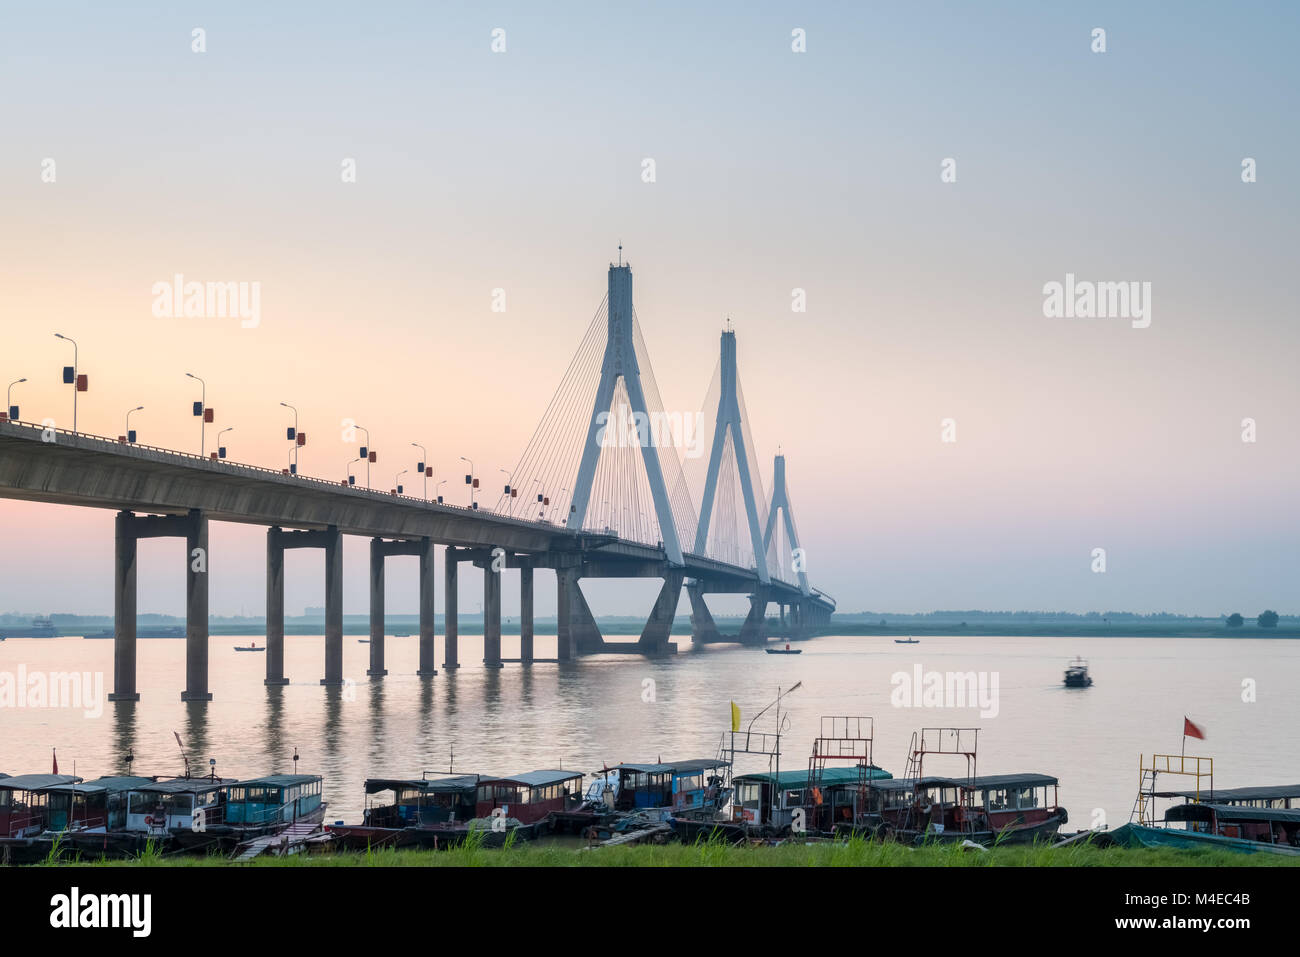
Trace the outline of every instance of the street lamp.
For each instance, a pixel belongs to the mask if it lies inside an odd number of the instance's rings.
[[[8,412],[8,416],[11,421],[17,421],[19,417],[19,411],[18,407],[12,404],[12,389],[14,385],[27,382],[26,378],[24,377],[9,384],[7,391],[7,399],[6,404]]]
[[[446,478],[437,482],[435,488],[435,493],[436,499],[439,504],[442,504],[443,499],[442,495],[438,491],[441,487],[442,484],[446,484]]]
[[[507,500],[506,505],[506,511],[509,512],[509,504],[508,500],[511,496],[512,491],[513,491],[511,483],[512,473],[503,468],[497,469],[508,476],[504,487],[504,495]]]
[[[226,458],[226,448],[221,443],[221,436],[228,431],[232,431],[235,427],[228,427],[219,431],[218,438],[218,458],[222,459]]]
[[[368,429],[358,426],[354,427],[366,433],[366,445],[361,447],[361,454],[360,458],[365,459],[367,464],[367,489],[370,489],[370,469],[369,469],[371,450],[369,449],[370,441]]]
[[[188,372],[185,375],[200,382],[201,386],[201,400],[195,410],[195,414],[201,417],[201,448],[200,455],[203,455],[205,450],[205,425],[208,418],[206,403],[206,385],[204,380]]]
[[[144,406],[139,406],[126,412],[126,436],[128,444],[134,444],[136,440],[135,434],[130,427],[130,415],[135,412],[143,410]]]
[[[74,363],[71,369],[71,377],[69,377],[67,368],[65,367],[64,379],[65,383],[71,382],[74,386],[74,412],[73,433],[77,432],[77,392],[80,388],[80,384],[77,373],[78,361],[78,347],[75,341],[59,333],[54,333],[56,337],[72,343],[74,348]]]
[[[421,461],[417,463],[417,470],[424,474],[423,490],[423,497],[426,503],[428,499],[427,490],[427,479],[431,468],[427,467],[427,450],[420,444],[412,442],[412,446],[420,449],[423,457]]]
[[[287,438],[295,443],[293,449],[293,461],[291,465],[291,473],[296,475],[297,471],[298,457],[298,446],[303,443],[299,440],[298,425],[298,411],[295,407],[284,402],[279,402],[280,406],[290,409],[294,415],[294,425],[288,429],[288,433]]]
[[[345,472],[347,484],[351,485],[355,485],[355,478],[351,473],[351,467],[353,463],[362,460],[358,457],[353,459],[347,464]]]
[[[404,469],[396,474],[394,483],[396,494],[400,495],[403,494],[403,487],[400,483],[400,476],[409,472],[409,469]]]
[[[463,456],[459,456],[460,460],[469,463],[471,471],[466,477],[466,484],[470,486],[471,496],[471,508],[476,508],[476,504],[474,501],[474,491],[477,486],[477,480],[474,476],[474,464],[472,460]]]

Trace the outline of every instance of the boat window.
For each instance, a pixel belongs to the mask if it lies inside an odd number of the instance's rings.
[[[987,807],[989,811],[1002,811],[1009,809],[1008,796],[1008,792],[1004,789],[994,789],[986,792],[987,796]]]
[[[1018,789],[1018,807],[1021,809],[1029,809],[1038,807],[1036,791],[1033,787],[1025,787]]]
[[[760,787],[759,783],[746,781],[739,784],[737,788],[737,799],[743,806],[752,807],[757,807],[760,802]]]
[[[676,788],[678,792],[697,790],[703,788],[703,778],[702,773],[696,773],[682,776],[677,779]]]

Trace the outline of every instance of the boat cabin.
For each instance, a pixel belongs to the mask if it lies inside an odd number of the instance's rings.
[[[724,771],[731,763],[721,759],[691,759],[675,762],[644,764],[623,763],[608,770],[616,775],[614,810],[623,811],[657,808],[671,808],[676,811],[697,810],[716,803],[723,792]]]
[[[129,776],[105,776],[87,782],[56,784],[40,790],[47,797],[46,830],[53,831],[78,830],[98,833],[126,830],[128,797],[131,790],[153,783],[155,779],[151,777]]]
[[[831,817],[845,813],[827,802],[838,802],[838,807],[853,806],[860,785],[868,781],[873,789],[879,783],[893,779],[891,774],[878,767],[861,765],[856,767],[832,767],[821,770],[817,776],[817,786],[811,787],[808,769],[738,775],[733,777],[734,792],[732,817],[734,821],[783,829],[793,824],[795,809],[803,809],[806,826],[814,826],[810,815],[824,817],[823,807],[831,806]]]
[[[201,778],[179,778],[157,781],[130,790],[128,794],[126,830],[157,834],[178,830],[188,831],[211,824],[223,823],[226,800],[226,788],[236,781],[232,778],[205,777]]]
[[[1031,826],[1042,823],[1059,813],[1059,781],[1055,777],[1037,773],[1021,773],[981,776],[961,782],[964,809],[975,814],[975,828],[981,830],[987,828],[997,832],[1008,827]]]
[[[413,826],[426,826],[467,821],[475,817],[479,776],[471,774],[437,778],[403,779],[369,779],[365,782],[366,802],[364,826],[380,828],[401,828]]]
[[[322,777],[318,775],[275,774],[232,784],[227,790],[225,823],[239,827],[260,827],[268,824],[287,823],[321,814]]]
[[[505,816],[529,824],[542,820],[552,813],[570,810],[581,802],[583,773],[559,770],[538,770],[513,776],[479,779],[476,814],[480,818],[490,817],[495,808],[501,807]]]
[[[49,795],[45,790],[55,785],[81,782],[82,778],[70,775],[42,774],[28,774],[0,778],[0,837],[17,838],[34,835],[46,829]]]
[[[1157,792],[1153,796],[1163,798],[1184,798],[1188,801],[1199,801],[1217,804],[1272,809],[1300,809],[1300,785],[1272,785],[1268,786],[1252,786],[1233,788],[1216,788],[1212,786],[1199,792],[1190,790]]]
[[[1165,822],[1185,822],[1188,830],[1229,838],[1295,847],[1300,847],[1300,809],[1258,807],[1245,804],[1190,803],[1172,806],[1165,814]]]

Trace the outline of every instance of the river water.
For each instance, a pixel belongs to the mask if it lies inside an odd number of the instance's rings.
[[[264,654],[235,652],[249,637],[214,637],[211,642],[211,703],[183,703],[184,640],[140,639],[137,704],[93,701],[94,682],[111,692],[112,640],[12,639],[0,643],[0,773],[49,772],[55,747],[61,772],[90,777],[125,771],[124,754],[134,752],[134,774],[178,775],[183,765],[173,732],[180,733],[194,770],[242,778],[291,769],[296,748],[299,771],[323,774],[329,820],[358,818],[367,776],[417,776],[425,770],[504,774],[555,766],[589,772],[619,762],[714,756],[730,720],[730,701],[740,706],[743,727],[783,689],[803,684],[782,700],[782,768],[805,768],[821,715],[872,715],[875,764],[901,777],[913,731],[923,727],[978,727],[978,773],[1036,771],[1059,776],[1061,802],[1071,813],[1068,829],[1127,822],[1138,783],[1140,754],[1180,752],[1185,714],[1206,731],[1206,741],[1187,740],[1187,753],[1212,755],[1217,787],[1300,782],[1300,758],[1295,756],[1300,678],[1300,642],[1280,639],[926,637],[904,646],[887,637],[824,637],[796,644],[800,655],[767,655],[762,649],[717,645],[696,649],[678,637],[679,655],[655,661],[624,655],[597,656],[572,663],[507,664],[500,672],[483,669],[481,638],[461,635],[460,670],[418,679],[416,637],[387,638],[388,677],[367,678],[369,645],[344,636],[344,688],[322,689],[323,638],[286,637],[285,670],[291,685],[264,687]],[[983,675],[984,701],[906,700],[919,665],[923,690],[928,672]],[[29,692],[51,673],[75,670],[92,674],[84,699],[57,707],[14,697],[20,678]],[[1086,654],[1096,683],[1088,689],[1065,689],[1060,679],[1068,658]],[[964,758],[935,757],[924,767],[927,774],[964,774]],[[537,656],[555,656],[555,637],[537,637]],[[775,709],[754,722],[754,731],[775,731]],[[503,656],[518,657],[518,636],[503,636]],[[741,757],[740,770],[765,770],[765,759]]]

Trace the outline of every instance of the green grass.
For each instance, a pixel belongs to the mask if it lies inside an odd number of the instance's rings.
[[[493,849],[472,838],[457,848],[444,851],[379,849],[366,852],[332,852],[261,858],[240,867],[329,867],[333,866],[422,867],[520,866],[711,867],[811,866],[824,867],[969,867],[1006,866],[1057,867],[1191,866],[1300,866],[1300,859],[1264,853],[1245,854],[1214,850],[1100,848],[1083,843],[1056,849],[1046,845],[1012,845],[980,851],[942,843],[912,849],[896,843],[875,843],[859,839],[844,842],[803,844],[788,843],[777,846],[731,846],[717,841],[692,844],[643,845],[579,850],[571,846],[537,843]],[[219,856],[161,856],[153,854],[134,860],[82,862],[108,866],[229,866],[229,861]]]

